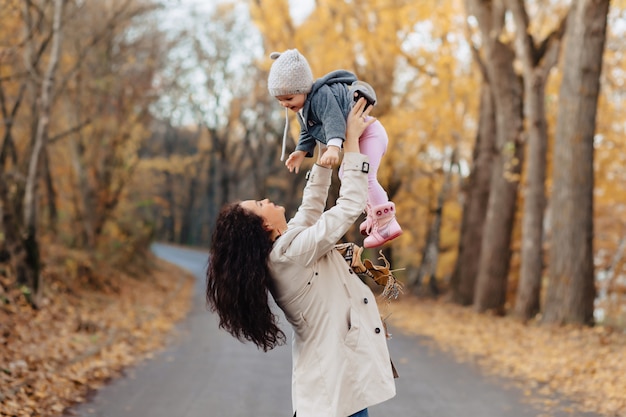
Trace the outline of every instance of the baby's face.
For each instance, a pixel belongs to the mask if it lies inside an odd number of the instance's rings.
[[[282,106],[291,110],[297,112],[303,108],[306,98],[306,94],[292,94],[286,95],[276,96],[276,98]]]

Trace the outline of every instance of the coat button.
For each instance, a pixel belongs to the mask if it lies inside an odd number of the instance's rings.
[[[350,267],[349,272],[351,274],[353,274],[353,271]]]
[[[364,298],[363,302],[365,303],[363,304],[368,304],[368,299],[366,298]]]
[[[377,327],[376,329],[375,327],[375,333],[379,334],[381,331],[381,329]]]

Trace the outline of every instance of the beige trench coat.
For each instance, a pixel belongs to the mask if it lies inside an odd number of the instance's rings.
[[[345,153],[343,161],[343,175],[339,198],[335,206],[324,212],[332,170],[315,165],[310,172],[300,208],[288,225],[288,229],[275,243],[270,256],[270,266],[274,279],[272,293],[278,305],[284,312],[293,329],[293,350],[292,403],[298,417],[346,417],[363,409],[391,398],[395,395],[395,386],[385,332],[374,294],[351,269],[334,246],[361,214],[366,204],[367,182],[367,157],[358,153]]]

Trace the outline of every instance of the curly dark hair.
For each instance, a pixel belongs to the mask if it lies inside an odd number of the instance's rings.
[[[260,349],[267,351],[286,342],[285,335],[277,325],[278,318],[271,310],[268,299],[271,282],[271,275],[268,265],[269,256],[273,243],[268,232],[263,228],[263,218],[245,209],[239,203],[232,203],[222,208],[217,218],[212,236],[207,273],[206,301],[211,311],[218,313],[220,319],[219,326],[241,341],[247,340],[252,342]]]

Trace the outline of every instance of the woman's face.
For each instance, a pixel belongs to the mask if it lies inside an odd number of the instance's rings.
[[[306,98],[307,94],[291,94],[287,95],[276,96],[276,98],[282,106],[287,108],[295,112],[297,112],[303,108]]]
[[[276,231],[279,235],[285,232],[287,228],[287,224],[285,216],[285,208],[281,206],[277,206],[268,199],[262,200],[247,200],[240,203],[243,208],[263,218],[265,224],[269,231]]]

